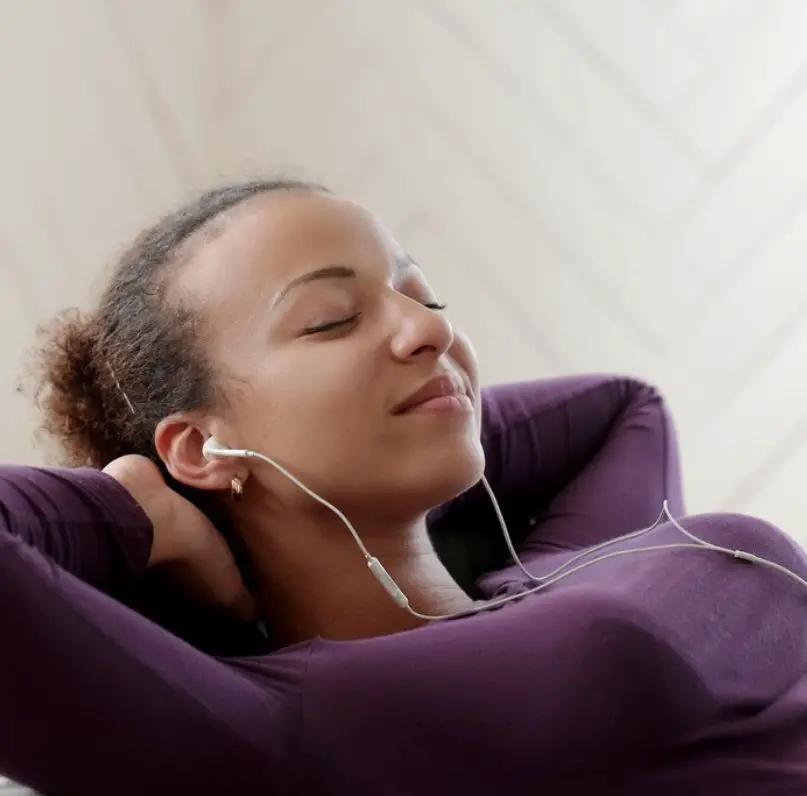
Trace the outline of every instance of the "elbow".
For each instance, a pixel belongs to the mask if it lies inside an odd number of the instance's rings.
[[[613,379],[614,386],[623,400],[627,404],[637,402],[653,402],[663,405],[666,399],[659,386],[653,382],[631,374],[616,374]]]
[[[661,462],[662,493],[673,516],[680,517],[686,515],[679,438],[675,419],[664,394],[655,384],[637,378],[625,377],[621,383],[624,408],[620,425],[624,428],[642,432],[639,436],[652,449],[648,451],[649,460]]]

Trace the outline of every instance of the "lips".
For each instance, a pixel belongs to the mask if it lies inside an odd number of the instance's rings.
[[[460,397],[468,395],[462,382],[458,377],[451,374],[442,374],[439,376],[432,378],[411,394],[393,410],[393,414],[403,414],[433,399],[445,397]]]

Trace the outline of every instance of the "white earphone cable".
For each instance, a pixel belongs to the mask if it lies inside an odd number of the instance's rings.
[[[203,452],[207,458],[255,458],[272,466],[309,496],[335,514],[350,532],[374,577],[396,603],[417,618],[432,621],[450,620],[494,609],[543,590],[569,576],[606,560],[628,555],[673,550],[706,550],[720,553],[745,561],[765,566],[788,576],[807,590],[807,580],[782,565],[742,550],[735,550],[713,544],[698,537],[683,527],[671,514],[666,499],[659,515],[652,525],[604,542],[580,552],[552,571],[542,576],[535,576],[527,570],[516,551],[497,500],[486,478],[481,479],[492,504],[510,555],[524,575],[537,585],[518,593],[480,603],[464,611],[441,615],[430,615],[421,613],[412,608],[407,597],[378,559],[371,554],[352,524],[342,511],[312,490],[284,467],[267,456],[251,449],[229,449],[211,437],[204,443]],[[581,560],[613,545],[637,538],[655,529],[665,519],[692,542],[686,543],[662,544],[614,551],[577,563]]]

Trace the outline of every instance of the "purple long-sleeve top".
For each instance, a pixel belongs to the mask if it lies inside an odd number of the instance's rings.
[[[0,773],[54,796],[172,796],[306,794],[483,796],[534,795],[807,794],[807,594],[795,581],[777,572],[709,551],[669,549],[610,558],[497,610],[362,641],[315,639],[263,655],[216,657],[188,644],[124,604],[141,581],[152,541],[152,527],[142,510],[116,481],[97,471],[8,467],[0,472]],[[627,378],[590,376],[492,388],[484,394],[484,436],[488,478],[508,517],[523,560],[532,574],[546,573],[589,547],[653,523],[665,497],[676,514],[683,514],[674,431],[662,400],[651,387]],[[760,519],[718,514],[687,518],[685,525],[710,541],[755,552],[807,576],[806,557],[788,537]],[[433,516],[433,537],[481,516],[483,537],[500,533],[477,487]],[[511,561],[480,575],[476,586],[483,595],[517,594],[532,585]],[[614,550],[687,541],[666,522],[642,538],[615,544]]]

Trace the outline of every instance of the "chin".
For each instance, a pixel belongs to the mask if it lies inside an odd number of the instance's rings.
[[[428,510],[455,498],[469,489],[479,482],[484,472],[485,461],[481,443],[477,441],[472,445],[466,445],[459,449],[448,446],[422,467],[422,474],[428,474],[428,480],[421,480],[423,492],[428,495]]]

